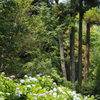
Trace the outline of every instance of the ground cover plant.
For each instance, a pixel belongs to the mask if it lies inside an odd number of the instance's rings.
[[[78,94],[74,91],[73,91],[70,89],[66,87],[60,86],[57,85],[50,76],[42,76],[42,74],[39,74],[35,77],[30,76],[26,75],[25,74],[23,79],[18,79],[14,76],[16,75],[12,75],[8,77],[7,78],[4,72],[3,71],[0,75],[0,100],[94,100],[94,97],[93,96],[89,98],[88,97],[84,97],[79,94]]]

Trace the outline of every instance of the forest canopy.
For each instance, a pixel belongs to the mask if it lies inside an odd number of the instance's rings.
[[[67,1],[62,3],[57,0],[0,0],[0,72],[4,72],[8,75],[16,75],[17,78],[22,78],[26,74],[34,76],[40,73],[44,75],[50,75],[54,80],[57,84],[61,84],[65,86],[68,84],[72,84],[72,89],[82,93],[84,95],[94,95],[96,99],[100,97],[100,88],[99,84],[100,82],[99,77],[100,63],[99,59],[100,55],[100,18],[100,11],[99,7],[100,1],[98,0],[65,0]]]

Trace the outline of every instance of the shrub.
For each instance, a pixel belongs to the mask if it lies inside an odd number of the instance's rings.
[[[47,76],[42,76],[42,74],[39,74],[35,77],[33,77],[25,75],[23,79],[16,79],[14,75],[13,75],[9,77],[5,77],[5,75],[0,75],[0,82],[1,80],[0,87],[0,100],[68,100],[66,99],[71,100],[94,100],[93,98],[95,97],[87,98],[88,97],[83,98],[80,94],[76,94],[76,92],[71,90],[71,89],[61,86],[59,86],[55,83],[51,77],[46,75]]]

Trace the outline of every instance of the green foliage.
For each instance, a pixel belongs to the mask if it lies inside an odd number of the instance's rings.
[[[84,18],[86,22],[97,23],[98,23],[98,22],[100,19],[100,9],[99,11],[98,7],[93,7],[95,8],[92,8],[85,12],[87,13],[84,14]]]
[[[92,77],[91,78],[86,81],[87,80],[83,80],[82,83],[82,87],[79,87],[78,83],[76,83],[76,88],[77,92],[82,94],[82,95],[90,97],[93,96],[93,98],[89,99],[89,100],[93,99],[91,100],[99,100],[100,99],[100,95],[99,92],[100,88],[99,84],[100,84],[99,82],[93,79],[91,79]]]
[[[32,61],[34,62],[29,62],[25,64],[27,65],[24,65],[23,70],[24,68],[26,73],[30,72],[30,74],[35,75],[38,73],[48,74],[53,71],[52,66],[51,60],[49,59],[44,59],[43,61],[43,58],[41,62],[39,59],[40,58],[37,58]]]
[[[21,48],[20,43],[19,45],[19,40],[21,40],[23,35],[22,36],[22,32],[23,34],[27,33],[27,26],[26,22],[27,20],[23,20],[26,12],[26,9],[20,7],[19,3],[13,0],[3,0],[5,1],[1,2],[0,7],[1,8],[0,11],[0,24],[1,22],[0,27],[0,50],[1,48],[0,55],[0,60],[1,58],[0,62],[1,70],[8,70],[8,73],[11,73],[12,70],[12,73],[17,72],[12,69],[16,69],[12,66],[18,66],[18,61],[19,63],[20,59],[16,57],[16,53],[18,53]],[[23,11],[23,13],[20,12]],[[22,22],[24,21],[24,23]]]
[[[15,22],[15,18],[17,10],[17,3],[15,1],[9,0],[11,1],[5,1],[0,4],[1,9],[0,14],[0,24],[1,22],[0,27],[0,50],[1,48],[0,54],[1,62],[0,60],[0,65],[6,65],[6,63],[9,63],[9,59],[10,59],[12,54],[15,52],[17,47],[18,47],[16,42],[15,41],[15,34],[16,36],[15,31],[16,31]]]
[[[90,66],[90,76],[94,81],[95,82],[94,89],[94,93],[93,91],[94,95],[100,95],[100,85],[99,87],[100,82],[99,78],[100,74],[100,65],[99,56],[100,58],[99,52],[96,48],[95,51],[96,52],[92,52]],[[97,98],[100,98],[100,96],[97,96]]]
[[[97,80],[98,80],[99,76],[98,78],[99,75],[99,73],[100,67],[99,69],[100,64],[99,57],[100,57],[99,52],[100,48],[99,43],[100,43],[99,41],[100,35],[99,36],[100,27],[99,29],[100,26],[93,25],[95,26],[92,27],[91,34],[91,41],[92,39],[91,44],[92,44],[91,47],[91,55],[90,66],[91,70],[90,68],[91,76],[92,77]]]
[[[62,100],[69,99],[67,100],[78,99],[85,100],[86,97],[83,98],[81,95],[75,93],[77,92],[73,91],[72,91],[68,88],[62,87],[64,86],[59,86],[55,83],[51,77],[46,75],[47,76],[42,76],[42,74],[39,74],[35,77],[33,77],[25,75],[23,79],[16,79],[14,75],[10,76],[11,77],[7,77],[3,74],[5,73],[3,71],[0,76],[0,80],[3,80],[0,83],[0,99],[3,100],[52,100],[50,99],[55,100]],[[94,97],[89,97],[91,98],[87,98],[87,100],[93,100],[95,99],[91,99]]]
[[[83,84],[82,88],[83,92],[84,95],[88,95],[88,94],[90,95],[94,95],[94,93],[95,81],[91,79],[90,79],[86,82],[84,79],[83,82],[82,86]]]
[[[2,35],[0,35],[3,41],[3,43],[1,42],[0,46],[3,51],[1,53],[0,51],[1,62],[0,66],[2,67],[1,71],[7,71],[8,74],[14,73],[17,74],[22,75],[25,73],[31,72],[29,73],[33,75],[34,75],[45,70],[44,74],[51,74],[50,71],[52,72],[52,77],[56,69],[57,78],[58,76],[62,74],[60,70],[61,70],[60,65],[59,49],[58,36],[58,32],[61,31],[66,31],[67,26],[65,26],[70,24],[68,23],[63,23],[64,21],[68,21],[66,15],[70,12],[67,12],[67,8],[65,5],[61,4],[58,5],[60,6],[49,8],[47,4],[42,2],[42,3],[39,4],[39,6],[33,5],[31,5],[32,0],[17,0],[13,1],[9,0],[10,1],[9,2],[13,2],[16,4],[10,3],[9,4],[8,1],[4,1],[8,3],[3,3],[8,7],[1,9],[9,10],[5,13],[8,17],[10,14],[10,18],[6,17],[5,16],[5,20],[1,20],[3,25],[4,25],[4,29]],[[56,14],[57,9],[62,12],[62,15],[60,15],[64,18],[59,26],[58,23],[59,18]],[[33,8],[34,10],[36,6],[38,14],[36,15],[30,15],[30,10],[31,12]],[[14,10],[13,12],[9,12],[11,11],[8,9],[12,9],[12,6]],[[66,38],[65,35],[62,35],[61,38]],[[4,30],[8,30],[5,33],[4,35]],[[7,37],[8,33],[12,33],[11,34]],[[3,13],[5,12],[1,12],[1,18]],[[1,29],[3,29],[3,27],[1,24]],[[12,21],[12,17],[14,17],[13,19]],[[63,8],[66,7],[66,9]],[[61,10],[59,9],[62,8]],[[5,40],[6,37],[7,39]],[[11,21],[10,19],[11,17]]]
[[[100,34],[99,36],[100,30],[100,26],[98,25],[93,25],[91,28],[91,49],[94,53],[94,50],[100,50],[99,48],[100,48],[99,44],[100,42],[99,37],[100,39]]]

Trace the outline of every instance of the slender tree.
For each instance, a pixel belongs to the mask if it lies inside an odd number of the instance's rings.
[[[61,33],[59,33],[59,44],[60,52],[61,64],[62,72],[63,76],[67,81],[67,76],[65,63],[64,58],[64,53],[63,40],[61,38]]]
[[[82,82],[82,25],[83,13],[82,8],[83,4],[82,6],[82,0],[79,0],[79,41],[78,54],[78,67],[79,71],[78,80],[79,85],[81,86]]]
[[[74,54],[74,45],[75,33],[75,29],[74,24],[71,26],[70,39],[70,79],[74,85],[75,81],[75,62],[74,59],[75,61]],[[71,10],[72,8],[71,16],[73,20],[75,17],[74,10],[75,12],[74,7],[75,9],[74,5],[76,0],[71,0]],[[74,23],[74,21],[72,22]]]
[[[85,60],[84,73],[85,71],[84,79],[86,80],[88,78],[89,70],[89,63],[90,49],[90,21],[86,23],[86,49]]]
[[[84,72],[84,79],[87,80],[88,79],[89,71],[89,65],[90,51],[90,25],[93,23],[98,23],[98,22],[100,19],[100,10],[96,7],[94,8],[93,8],[89,10],[85,13],[85,18],[84,16],[86,23],[86,50],[85,59]]]
[[[67,80],[66,65],[65,64],[64,57],[65,59],[64,54],[63,39],[61,37],[61,33],[59,31],[58,36],[59,42],[60,54],[61,62],[61,66],[63,77]],[[59,0],[55,0],[55,3],[58,4]],[[61,24],[60,21],[61,17],[59,20],[59,24]]]

